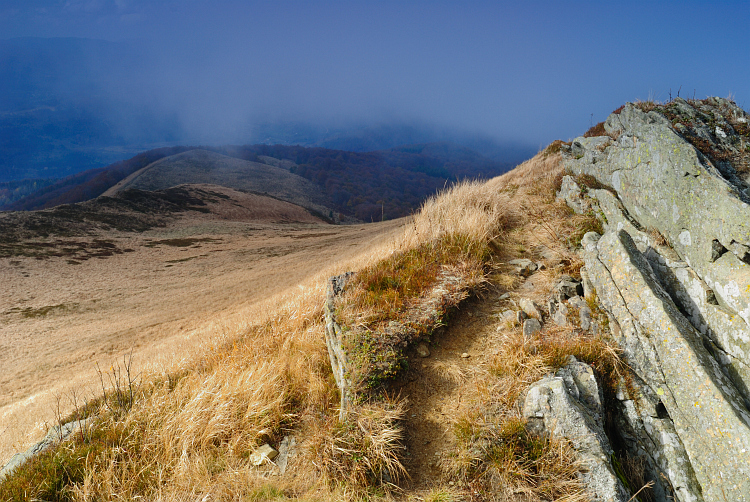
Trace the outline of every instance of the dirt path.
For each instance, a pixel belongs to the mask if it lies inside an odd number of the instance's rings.
[[[492,355],[491,341],[500,321],[499,314],[501,303],[498,299],[499,292],[491,290],[481,299],[470,300],[455,314],[442,334],[433,335],[429,357],[421,358],[414,351],[409,358],[409,369],[400,390],[403,397],[407,398],[410,407],[405,426],[407,431],[406,444],[407,449],[405,466],[412,478],[405,486],[407,498],[422,498],[433,488],[446,483],[449,473],[446,467],[450,457],[458,451],[453,428],[463,408],[478,400],[478,376],[484,373]]]

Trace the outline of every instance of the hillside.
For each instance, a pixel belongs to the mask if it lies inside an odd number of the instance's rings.
[[[251,162],[200,149],[194,149],[158,160],[135,172],[107,190],[103,195],[110,196],[131,188],[149,191],[160,190],[187,183],[210,184],[229,187],[236,189],[263,193],[327,214],[326,207],[327,201],[320,193],[319,188],[305,179],[291,173],[287,170],[266,164]]]
[[[0,494],[71,500],[129,498],[195,499],[503,501],[750,501],[750,306],[750,186],[747,181],[750,116],[729,99],[677,100],[629,103],[570,143],[558,141],[510,172],[490,180],[459,183],[430,199],[393,233],[344,257],[336,255],[323,273],[312,274],[253,314],[240,313],[231,328],[217,322],[205,331],[212,341],[177,365],[163,364],[136,382],[113,377],[111,388],[58,422],[72,422],[75,434],[14,470],[0,488]]]
[[[59,205],[86,201],[99,196],[114,185],[134,172],[162,158],[180,153],[190,149],[185,147],[155,149],[139,154],[125,161],[118,162],[106,167],[88,170],[75,174],[54,182],[43,188],[32,192],[22,198],[0,207],[0,209],[8,211],[29,211],[50,208]]]
[[[100,386],[94,363],[105,369],[123,354],[132,350],[137,371],[166,360],[179,361],[202,343],[217,343],[212,331],[216,325],[230,326],[232,316],[260,317],[260,305],[314,275],[337,256],[348,256],[388,235],[400,222],[387,223],[383,226],[329,225],[299,206],[265,196],[209,185],[183,185],[160,191],[124,190],[116,195],[42,211],[0,214],[0,280],[5,286],[0,295],[0,465],[27,442],[36,440],[46,423],[54,423],[57,404],[65,414],[72,408],[70,391],[86,400]]]
[[[288,172],[274,171],[283,179],[297,180],[294,184],[299,185],[301,180],[289,176],[289,172],[302,177],[315,186],[312,202],[324,206],[343,215],[365,221],[396,218],[410,214],[428,197],[451,182],[466,178],[492,177],[506,171],[510,165],[487,159],[470,150],[446,143],[417,145],[381,152],[359,153],[296,146],[266,145],[231,146],[201,149],[255,164],[240,164],[206,154],[194,157],[185,166],[186,172],[197,177],[168,175],[172,181],[188,183],[222,183],[237,188],[252,186],[251,190],[272,193],[282,193],[274,179],[264,176],[253,182],[237,171],[246,168],[251,172],[267,172],[266,168],[255,165],[261,162]],[[60,204],[84,201],[102,194],[127,177],[161,159],[195,149],[191,146],[147,151],[123,162],[69,177],[3,208],[7,210],[31,210],[51,207]],[[143,181],[144,185],[166,187],[166,182]],[[210,177],[214,174],[221,177],[220,182]],[[268,189],[260,185],[271,183]],[[288,194],[279,197],[292,197]]]

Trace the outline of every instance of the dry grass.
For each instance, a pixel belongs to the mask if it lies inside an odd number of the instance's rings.
[[[503,237],[512,223],[512,213],[509,209],[511,197],[491,181],[461,183],[426,201],[419,213],[415,215],[389,257],[359,271],[347,289],[338,308],[340,322],[347,327],[343,344],[353,366],[351,378],[358,393],[364,394],[379,391],[382,384],[395,377],[403,366],[405,349],[415,340],[428,338],[433,330],[443,324],[447,314],[473,291],[486,281],[486,275],[494,259],[503,252]]]
[[[350,263],[338,264],[322,272],[296,291],[269,301],[276,306],[262,321],[241,320],[229,325],[216,324],[205,333],[207,341],[195,358],[187,358],[167,372],[144,374],[142,386],[130,413],[120,418],[100,408],[103,420],[98,428],[114,436],[94,453],[86,453],[81,476],[63,479],[61,483],[67,486],[60,500],[131,499],[137,496],[167,500],[178,500],[211,493],[212,499],[233,500],[246,496],[266,481],[248,462],[248,455],[254,447],[269,439],[273,445],[294,428],[303,437],[316,438],[306,433],[317,430],[308,417],[332,416],[331,408],[336,399],[323,337],[322,301],[327,276],[341,272],[341,267],[361,267],[385,255],[392,245],[371,249]],[[49,472],[49,465],[58,465],[63,472],[71,469],[71,460],[92,447],[91,443],[75,441],[68,448],[76,451],[71,455],[57,454],[46,457],[47,463],[29,464],[29,469],[16,476],[18,483],[0,492],[0,501],[22,484],[26,501],[46,491],[38,473]],[[307,469],[289,483],[289,494],[316,488],[317,472]],[[299,446],[305,459],[308,446],[303,440]]]
[[[350,411],[346,422],[340,422],[333,416],[321,425],[321,429],[317,434],[313,434],[310,449],[313,464],[323,473],[329,485],[335,485],[345,489],[349,487],[364,487],[370,485],[379,485],[398,490],[397,483],[409,476],[400,461],[400,457],[403,451],[403,431],[400,423],[405,413],[405,405],[403,401],[396,400],[383,403],[362,405]]]
[[[467,295],[485,282],[492,267],[502,260],[535,253],[541,248],[560,255],[569,272],[580,268],[581,262],[571,251],[587,231],[599,228],[594,217],[573,215],[567,207],[554,202],[554,193],[561,174],[560,155],[547,152],[520,166],[510,173],[486,182],[468,182],[455,185],[439,196],[429,199],[408,226],[389,257],[361,270],[348,287],[338,308],[339,318],[346,327],[343,343],[352,363],[351,378],[357,393],[368,394],[380,390],[383,384],[397,375],[404,366],[404,350],[417,339],[429,339],[432,330],[442,325],[449,314]]]
[[[407,310],[410,301],[421,296],[435,285],[442,271],[452,268],[461,268],[460,275],[466,278],[467,287],[473,287],[481,283],[488,262],[502,250],[501,237],[512,223],[511,198],[494,183],[474,181],[456,184],[437,197],[430,198],[408,226],[390,257],[365,268],[358,273],[347,297],[344,318],[349,325],[365,324],[370,328],[379,321],[396,319]]]
[[[520,413],[520,408],[525,391],[533,383],[564,365],[569,354],[592,365],[607,395],[612,395],[624,368],[615,350],[599,337],[594,337],[573,329],[547,326],[544,331],[531,337],[525,337],[519,327],[509,327],[499,333],[494,346],[499,348],[490,365],[490,374],[478,382],[482,403],[473,403],[463,411],[455,421],[454,430],[460,446],[449,467],[456,475],[470,485],[484,491],[508,497],[514,494],[524,493],[526,500],[588,500],[577,474],[580,467],[571,446],[565,440],[534,436],[527,431]]]
[[[559,273],[577,273],[582,263],[570,246],[591,226],[591,216],[575,215],[554,200],[554,190],[561,175],[560,154],[539,155],[506,175],[483,183],[463,183],[429,201],[394,242],[369,250],[355,260],[334,264],[303,285],[299,291],[269,301],[268,313],[259,319],[243,319],[233,325],[213,327],[203,351],[166,371],[146,374],[130,412],[120,417],[102,410],[97,436],[89,441],[76,441],[31,463],[13,478],[23,501],[50,494],[42,479],[56,479],[58,500],[133,499],[139,497],[156,500],[255,500],[294,497],[349,500],[371,492],[371,485],[391,487],[408,476],[399,460],[402,448],[404,403],[396,399],[361,405],[352,412],[353,420],[341,425],[335,418],[337,397],[324,342],[323,305],[325,278],[348,269],[361,270],[360,293],[348,315],[359,324],[385,322],[389,316],[399,317],[446,271],[460,271],[474,287],[494,268],[508,285],[515,284],[504,271],[503,261],[520,256],[539,258],[541,252],[556,257],[557,267],[537,274],[548,287]],[[572,354],[601,368],[610,353],[601,341],[546,332],[549,338],[524,339],[517,329],[508,329],[496,345],[502,349],[485,378],[484,406],[476,406],[458,421],[457,431],[465,447],[456,458],[455,471],[478,487],[516,493],[535,499],[583,500],[575,474],[577,467],[565,442],[529,437],[514,406],[527,386]],[[254,447],[268,440],[273,445],[292,433],[298,438],[300,452],[286,477],[268,484],[268,469],[252,467],[247,457]],[[433,500],[455,500],[452,491],[434,492]],[[480,457],[468,452],[477,444],[491,444]],[[378,316],[384,307],[388,316]],[[1,500],[10,492],[0,491]]]
[[[576,474],[579,468],[572,447],[564,440],[534,437],[526,431],[519,409],[524,392],[534,382],[565,364],[567,356],[571,355],[593,366],[606,392],[612,393],[624,369],[616,351],[603,339],[586,334],[575,328],[559,328],[549,323],[542,332],[525,338],[520,327],[507,324],[497,334],[491,345],[497,352],[490,362],[488,375],[475,381],[481,403],[469,403],[455,421],[454,428],[460,447],[449,463],[449,470],[474,489],[484,493],[494,493],[497,500],[578,500],[589,500]],[[562,171],[557,157],[542,154],[497,180],[511,196],[505,210],[511,210],[513,225],[506,229],[504,247],[512,251],[533,252],[541,247],[560,262],[558,266],[535,274],[536,291],[530,292],[541,300],[547,297],[556,277],[565,272],[576,276],[582,264],[579,257],[572,252],[584,233],[599,226],[593,215],[574,215],[564,206],[554,202],[554,193],[559,187]],[[606,329],[606,319],[597,319]],[[578,320],[571,315],[574,327]]]

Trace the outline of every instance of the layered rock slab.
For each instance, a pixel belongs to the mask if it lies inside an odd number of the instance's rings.
[[[674,426],[676,438],[654,433],[654,440],[663,442],[661,452],[667,447],[675,450],[671,464],[663,466],[681,500],[726,500],[749,501],[750,495],[750,415],[740,394],[704,345],[701,335],[680,312],[670,297],[661,286],[649,263],[626,232],[609,232],[599,240],[598,234],[589,233],[584,237],[586,267],[601,304],[617,321],[621,345],[632,369],[662,404]],[[693,472],[697,483],[692,481]]]
[[[750,364],[750,229],[750,209],[747,183],[742,181],[730,164],[722,163],[718,167],[686,140],[664,115],[656,111],[644,112],[635,105],[627,104],[620,113],[611,114],[603,126],[610,136],[575,139],[571,147],[572,155],[565,164],[573,173],[590,175],[603,184],[611,187],[617,194],[617,202],[640,228],[658,230],[680,256],[712,290],[718,302],[730,316],[739,316],[745,324],[742,335],[734,336],[736,345],[745,353],[744,364]],[[703,139],[710,148],[721,148],[726,139],[715,133]],[[745,113],[736,106],[723,102],[738,118],[745,119]],[[694,117],[696,128],[709,130]],[[681,108],[690,109],[690,104],[680,102]],[[728,135],[733,133],[725,126]],[[718,111],[714,116],[720,118]]]
[[[616,475],[609,461],[614,452],[604,431],[602,397],[592,367],[570,356],[567,365],[559,370],[555,375],[546,377],[531,386],[524,401],[523,414],[531,430],[540,434],[549,434],[569,439],[585,469],[581,473],[582,482],[587,486],[593,501],[608,501],[627,502],[631,497]]]

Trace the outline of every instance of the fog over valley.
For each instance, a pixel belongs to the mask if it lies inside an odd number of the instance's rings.
[[[681,4],[680,15],[706,24],[721,23],[726,40],[720,44],[708,31],[689,33],[699,51],[679,51],[688,34],[676,24],[659,22],[671,12],[668,6],[650,7],[648,17],[637,10],[602,6],[597,18],[587,9],[542,2],[529,7],[475,2],[459,6],[447,2],[315,3],[287,1],[268,5],[257,2],[149,2],[137,0],[73,0],[65,2],[8,0],[0,8],[0,168],[0,182],[24,178],[55,178],[129,157],[146,149],[177,144],[208,145],[267,143],[298,144],[356,151],[371,151],[409,144],[449,140],[495,160],[515,163],[528,157],[556,138],[567,139],[600,120],[627,99],[668,99],[669,93],[735,95],[741,105],[748,69],[733,66],[729,79],[727,61],[740,60],[746,44],[730,42],[741,30],[731,28],[741,17],[705,13],[692,4]],[[658,41],[661,51],[651,50]]]

